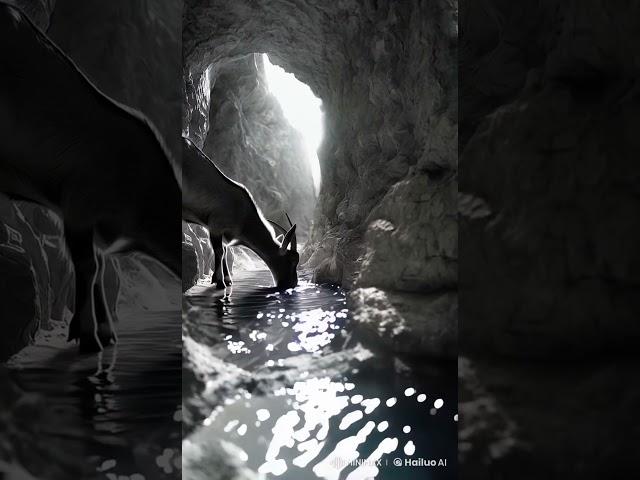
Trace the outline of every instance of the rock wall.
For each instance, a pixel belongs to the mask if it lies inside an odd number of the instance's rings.
[[[640,395],[637,385],[629,381],[639,362],[633,353],[640,337],[640,302],[636,293],[640,266],[638,205],[639,95],[637,84],[640,57],[636,47],[640,30],[640,6],[636,2],[566,1],[507,2],[484,0],[466,2],[461,12],[460,229],[461,351],[469,357],[461,359],[459,371],[460,446],[459,467],[464,478],[601,478],[615,465],[621,472],[632,467],[628,459],[634,458],[640,434],[625,421]],[[613,408],[603,408],[602,398],[615,398]]]
[[[316,280],[340,283],[346,286],[435,295],[457,288],[457,2],[445,0],[433,2],[414,0],[408,2],[347,0],[333,2],[289,1],[254,1],[188,0],[185,4],[183,37],[186,108],[182,126],[196,137],[207,128],[204,120],[207,101],[201,86],[212,81],[228,62],[254,52],[267,52],[272,61],[293,73],[322,99],[325,116],[325,139],[319,153],[322,173],[322,184],[310,240],[303,255],[304,266],[314,271]],[[360,296],[354,293],[353,300],[357,309]],[[450,308],[455,308],[455,295],[451,297]],[[424,354],[443,350],[440,345]]]
[[[39,328],[50,329],[54,327],[53,323],[68,322],[72,311],[74,294],[73,271],[64,243],[61,223],[59,219],[48,210],[32,203],[12,201],[4,195],[0,194],[0,268],[3,272],[0,281],[0,316],[3,320],[2,333],[0,343],[0,361],[3,361],[33,340],[36,332]]]
[[[640,280],[640,219],[634,213],[638,207],[637,180],[640,174],[637,159],[640,143],[636,130],[640,120],[637,82],[640,57],[635,49],[640,31],[640,7],[634,1],[613,5],[598,1],[576,2],[549,1],[518,4],[487,0],[467,3],[463,18],[461,146],[461,275],[464,304],[461,308],[465,349],[529,357],[569,357],[635,347],[640,336],[640,300],[634,290]]]

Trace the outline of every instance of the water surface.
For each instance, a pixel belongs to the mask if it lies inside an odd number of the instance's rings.
[[[457,425],[456,366],[417,359],[400,358],[360,343],[350,328],[350,315],[345,292],[339,287],[313,284],[303,280],[296,289],[279,293],[270,288],[271,278],[267,271],[236,273],[234,286],[223,293],[202,284],[189,291],[183,306],[185,359],[183,381],[186,438],[182,444],[186,478],[217,478],[229,475],[210,463],[216,455],[233,464],[249,478],[315,479],[403,479],[456,478]]]
[[[71,462],[81,464],[84,471],[83,478],[130,480],[180,479],[181,405],[180,391],[177,387],[181,381],[181,354],[179,314],[175,311],[140,311],[124,310],[117,325],[118,345],[106,348],[101,354],[79,354],[76,345],[63,342],[51,342],[29,347],[10,363],[12,377],[26,391],[37,394],[46,404],[46,416],[64,418],[60,431],[39,432],[37,438],[44,448],[56,445],[69,454]]]

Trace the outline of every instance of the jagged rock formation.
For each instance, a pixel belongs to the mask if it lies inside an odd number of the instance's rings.
[[[314,270],[317,281],[337,282],[349,287],[370,287],[427,294],[456,288],[457,268],[456,186],[457,178],[457,2],[445,0],[404,2],[347,0],[339,2],[275,1],[254,1],[188,0],[185,5],[183,38],[186,104],[183,128],[193,139],[204,138],[208,129],[209,88],[228,62],[255,52],[267,52],[271,60],[303,80],[323,102],[325,117],[325,141],[319,153],[322,172],[322,185],[310,240],[303,256],[306,267]],[[454,309],[456,295],[448,297]],[[352,296],[356,309],[360,296]]]
[[[636,2],[564,1],[518,2],[483,1],[465,2],[461,20],[461,151],[460,208],[461,350],[471,357],[460,363],[460,468],[463,478],[598,478],[610,474],[612,464],[619,471],[632,470],[640,437],[627,420],[640,395],[638,387],[629,380],[638,366],[637,359],[610,354],[634,352],[640,336],[640,300],[636,292],[640,264],[638,202],[638,86],[640,7]],[[603,398],[616,399],[606,407]]]
[[[593,1],[579,3],[551,1],[520,5],[489,1],[470,2],[463,19],[465,30],[462,81],[461,226],[463,296],[465,303],[461,311],[466,349],[530,357],[566,356],[573,357],[607,349],[634,348],[640,338],[640,299],[633,288],[640,279],[640,219],[633,213],[638,204],[637,190],[639,138],[634,129],[640,120],[636,82],[640,56],[629,46],[637,44],[640,21],[638,4],[624,1],[624,15],[616,14],[622,6]]]
[[[67,322],[70,317],[74,295],[73,272],[64,244],[61,223],[49,210],[28,202],[13,202],[0,193],[0,264],[3,272],[0,291],[0,318],[4,319],[2,334],[0,342],[0,361],[4,360],[30,342],[38,328],[52,329],[51,322]]]

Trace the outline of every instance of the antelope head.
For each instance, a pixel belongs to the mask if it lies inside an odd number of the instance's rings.
[[[276,231],[277,235],[276,241],[280,244],[272,272],[275,281],[278,288],[283,289],[294,288],[298,284],[297,271],[297,267],[299,260],[299,255],[297,251],[296,229],[296,225],[292,223],[287,213],[286,215],[290,226],[288,230],[273,221],[269,221],[273,226]]]

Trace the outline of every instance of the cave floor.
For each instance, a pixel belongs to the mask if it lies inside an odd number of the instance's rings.
[[[183,300],[183,413],[185,439],[183,443],[183,475],[191,478],[256,478],[258,474],[285,479],[323,478],[334,479],[378,478],[391,479],[455,478],[457,438],[457,366],[401,358],[361,343],[350,330],[350,315],[344,290],[334,285],[318,285],[302,279],[297,288],[280,293],[273,290],[269,271],[245,271],[235,273],[233,288],[221,291],[202,283],[189,290]]]

